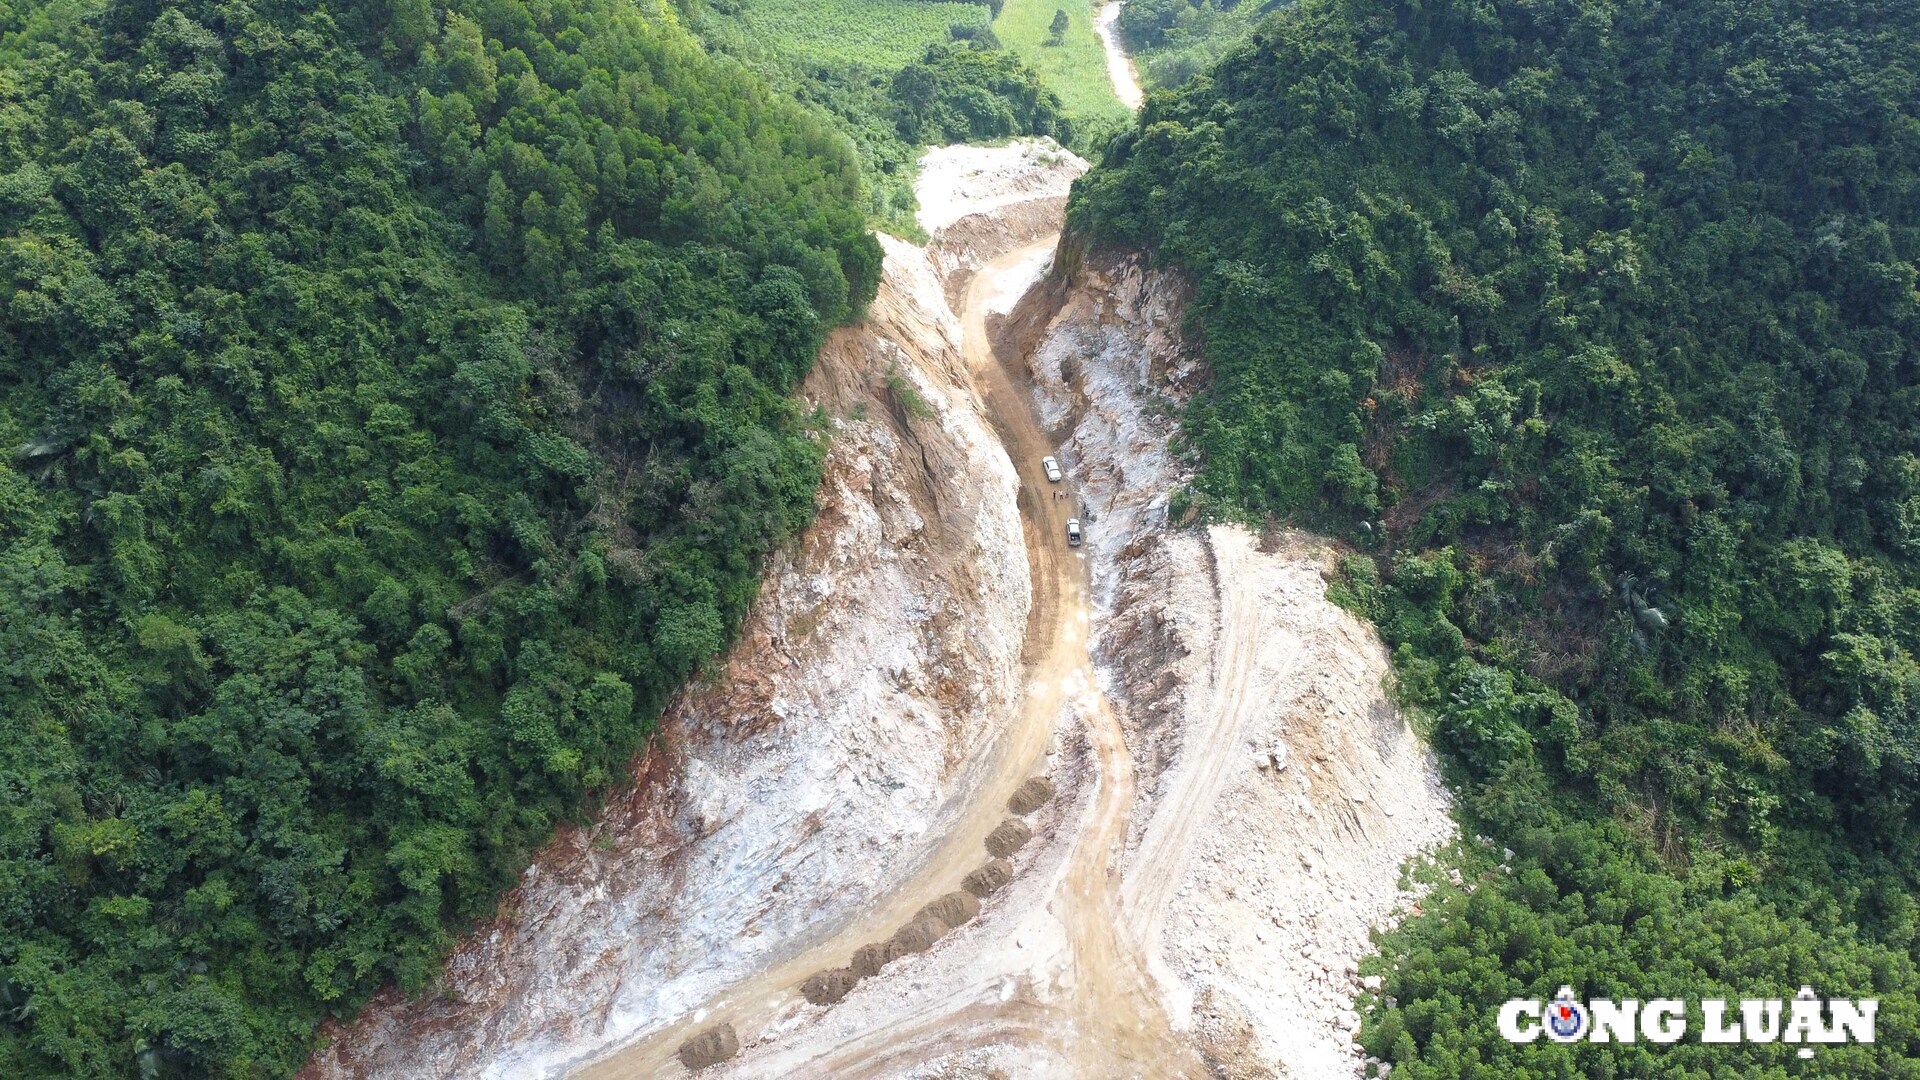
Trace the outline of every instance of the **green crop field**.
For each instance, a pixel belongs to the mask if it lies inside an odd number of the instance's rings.
[[[751,0],[730,13],[750,36],[784,61],[802,60],[852,64],[889,72],[919,58],[929,44],[948,41],[953,24],[986,25],[990,12],[981,4],[928,0]]]
[[[1108,77],[1103,49],[1093,29],[1093,0],[1007,0],[993,27],[1002,44],[1039,72],[1046,85],[1060,96],[1070,117],[1079,120],[1102,118],[1119,120],[1130,117],[1130,112],[1113,93]],[[1057,10],[1066,11],[1070,25],[1061,45],[1047,46],[1050,24]]]

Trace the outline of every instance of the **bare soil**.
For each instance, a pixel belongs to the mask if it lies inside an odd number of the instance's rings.
[[[1053,147],[947,148],[922,165],[922,206],[950,206],[926,249],[887,238],[887,279],[865,325],[835,334],[806,386],[809,397],[839,417],[818,521],[770,566],[750,624],[722,670],[668,713],[664,738],[605,821],[542,852],[508,915],[461,945],[440,998],[379,1003],[315,1059],[307,1080],[377,1077],[604,1078],[728,1078],[1097,1080],[1360,1075],[1349,1022],[1368,930],[1404,907],[1398,868],[1451,829],[1429,756],[1384,696],[1385,654],[1370,631],[1324,599],[1321,541],[1278,531],[1265,545],[1243,530],[1170,528],[1165,505],[1187,470],[1168,450],[1179,401],[1206,378],[1179,336],[1184,283],[1101,254],[1050,275],[1067,184],[1086,166]],[[1087,523],[1085,547],[1064,544],[1067,517]],[[1057,455],[1070,475],[1049,484],[1039,465]],[[928,406],[896,409],[903,385]]]

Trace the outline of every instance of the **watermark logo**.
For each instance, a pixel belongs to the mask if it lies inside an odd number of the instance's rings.
[[[1586,1007],[1575,1000],[1570,988],[1563,986],[1553,1002],[1547,1004],[1544,1023],[1548,1037],[1558,1042],[1569,1043],[1579,1041],[1587,1032],[1591,1015]]]
[[[1552,1001],[1513,999],[1501,1006],[1497,1021],[1501,1036],[1514,1043],[1533,1043],[1544,1034],[1550,1041],[1568,1045],[1580,1041],[1671,1044],[1684,1039],[1689,1031],[1689,1015],[1696,1012],[1702,1021],[1697,1040],[1702,1043],[1768,1043],[1797,1044],[1799,1057],[1812,1058],[1815,1046],[1848,1043],[1873,1044],[1878,1000],[1822,999],[1805,985],[1792,1000],[1747,998],[1731,1004],[1727,999],[1702,999],[1694,1011],[1681,999],[1594,999],[1581,1003],[1570,987],[1562,986]]]

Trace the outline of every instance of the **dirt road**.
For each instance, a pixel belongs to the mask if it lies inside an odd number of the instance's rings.
[[[925,248],[887,237],[886,279],[866,323],[834,333],[808,380],[808,395],[838,419],[817,519],[794,548],[774,554],[753,613],[722,668],[668,711],[661,748],[604,820],[556,839],[524,876],[508,912],[461,943],[439,995],[384,1001],[332,1035],[303,1080],[673,1079],[683,1041],[725,1022],[739,1035],[739,1056],[700,1072],[701,1080],[1089,1080],[1364,1075],[1353,1004],[1369,934],[1400,904],[1400,865],[1451,829],[1432,761],[1381,691],[1387,658],[1375,635],[1324,598],[1324,541],[1257,537],[1238,527],[1168,528],[1169,497],[1191,476],[1173,450],[1175,398],[1198,372],[1180,336],[1184,284],[1114,252],[1077,261],[1071,280],[1046,277],[1070,182],[1086,165],[1054,146],[950,147],[922,163],[922,200],[947,216]],[[926,951],[898,958],[829,1007],[808,1003],[799,986],[888,937],[981,865],[1015,787],[1044,771],[1058,795],[1026,817],[1034,833],[980,913]],[[1067,547],[1068,517],[1085,522],[1086,546]],[[1068,476],[1049,484],[1039,462],[1052,454]]]
[[[1144,101],[1144,95],[1134,61],[1125,51],[1118,38],[1117,22],[1125,0],[1112,0],[1099,8],[1094,19],[1094,28],[1105,52],[1110,83],[1116,95],[1129,109],[1139,110]]]
[[[1168,1060],[1169,1035],[1136,948],[1119,927],[1117,888],[1107,872],[1133,797],[1131,762],[1107,704],[1096,691],[1087,638],[1090,618],[1085,561],[1065,543],[1065,523],[1075,512],[1069,486],[1048,483],[1039,462],[1055,450],[1040,430],[1017,374],[1022,357],[996,358],[986,328],[986,313],[1005,277],[1031,267],[1035,256],[1054,248],[1056,236],[1009,252],[972,276],[960,313],[967,363],[1021,480],[1018,496],[1033,580],[1033,602],[1026,643],[1027,679],[1019,714],[995,743],[992,777],[928,866],[913,880],[902,881],[888,900],[809,950],[739,985],[679,1022],[575,1072],[583,1080],[625,1080],[677,1074],[674,1051],[691,1033],[726,1020],[750,1042],[795,1007],[798,985],[814,971],[843,965],[857,947],[888,936],[926,902],[957,888],[962,877],[981,863],[985,836],[1004,818],[1007,797],[1040,763],[1064,707],[1083,713],[1100,768],[1092,828],[1079,836],[1062,900],[1073,912],[1065,920],[1073,935],[1077,1013],[1063,1027],[1058,1016],[1022,1015],[1018,1006],[976,1032],[999,1044],[1024,1037],[1054,1037],[1101,1061],[1092,1076],[1184,1076],[1189,1062]],[[953,1027],[978,1029],[994,1010],[963,1000],[933,1001],[907,1022],[827,1052],[803,1073],[822,1076],[886,1075],[895,1063],[926,1052],[925,1039],[953,1048]]]
[[[1093,617],[1084,555],[1062,547],[1066,519],[1076,515],[1080,493],[1070,484],[1057,500],[1037,468],[1039,457],[1059,452],[1035,420],[1024,357],[997,356],[985,326],[988,303],[998,285],[990,271],[1031,260],[1033,248],[1008,254],[971,282],[961,313],[968,357],[998,433],[1022,471],[1023,518],[1046,535],[1028,538],[1039,598],[1041,576],[1051,576],[1057,599],[1053,610],[1043,612],[1037,602],[1030,634],[1053,640],[1030,680],[1082,688],[1075,704],[1097,766],[1091,807],[1075,840],[1058,902],[1071,945],[1075,974],[1071,1016],[1078,1037],[1073,1055],[1088,1076],[1201,1076],[1199,1061],[1173,1033],[1148,973],[1147,957],[1122,900],[1117,867],[1136,795],[1134,762],[1109,702],[1100,691],[1086,635]],[[1049,237],[1035,248],[1050,248],[1058,238]]]
[[[1117,868],[1136,796],[1135,771],[1121,728],[1099,685],[1088,643],[1093,614],[1085,557],[1065,543],[1065,522],[1079,513],[1075,484],[1047,482],[1040,458],[1058,451],[1035,419],[1022,356],[996,355],[986,321],[1010,274],[1031,273],[1036,257],[1051,251],[1057,238],[1049,237],[1001,256],[973,275],[959,305],[966,359],[978,394],[1021,478],[1018,495],[1034,583],[1027,644],[1027,692],[1010,734],[1007,781],[1026,776],[1054,733],[1085,740],[1087,785],[1073,813],[1057,823],[1059,857],[1036,860],[1039,888],[990,900],[990,929],[970,930],[948,945],[949,966],[914,978],[910,991],[887,985],[892,971],[863,986],[860,993],[886,996],[875,1023],[856,1022],[842,1033],[803,1035],[788,1046],[748,1058],[729,1076],[893,1079],[988,1048],[1034,1067],[1022,1076],[1050,1075],[1036,1064],[1044,1059],[1063,1075],[1094,1080],[1206,1076],[1188,1041],[1174,1034],[1151,975],[1144,940],[1129,928],[1139,922],[1124,906]],[[981,800],[973,830],[997,822],[1005,811],[997,798]],[[837,948],[848,951],[887,930],[884,922],[845,936]],[[970,836],[947,871],[962,871],[980,861]],[[940,891],[918,882],[903,891],[917,898]]]

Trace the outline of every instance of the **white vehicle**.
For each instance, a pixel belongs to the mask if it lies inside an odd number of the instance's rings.
[[[1057,483],[1062,480],[1063,474],[1055,457],[1047,456],[1042,459],[1042,467],[1049,482]]]
[[[1069,518],[1066,523],[1066,534],[1069,545],[1077,547],[1082,543],[1082,533],[1080,520],[1076,518]]]

